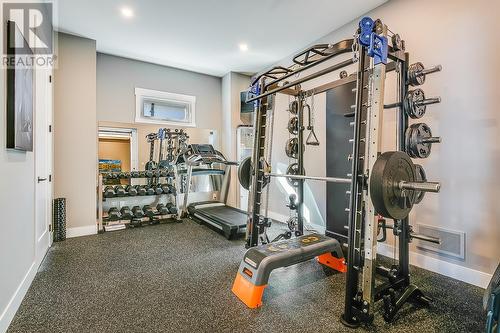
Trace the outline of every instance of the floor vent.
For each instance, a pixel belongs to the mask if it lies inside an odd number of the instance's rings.
[[[465,233],[457,231],[445,229],[428,225],[418,224],[418,233],[429,236],[435,237],[441,239],[441,244],[436,244],[419,240],[414,240],[418,248],[429,251],[435,252],[444,255],[454,257],[460,259],[465,259]]]

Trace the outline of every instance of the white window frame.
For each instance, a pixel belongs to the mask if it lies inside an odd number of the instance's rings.
[[[101,138],[105,137],[108,138],[112,137],[119,138],[130,138],[130,153],[131,171],[135,171],[139,170],[138,165],[138,142],[137,129],[133,128],[122,128],[110,127],[98,126],[98,137]]]
[[[159,124],[171,126],[184,127],[196,127],[195,116],[196,96],[186,95],[141,88],[135,88],[136,104],[136,109],[135,122],[138,123]],[[189,103],[189,108],[188,112],[190,118],[188,122],[174,121],[166,121],[154,119],[149,119],[143,116],[143,105],[144,99],[152,99],[176,102]]]

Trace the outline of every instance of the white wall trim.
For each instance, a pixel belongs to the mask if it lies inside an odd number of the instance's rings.
[[[0,332],[6,332],[19,307],[36,275],[38,266],[37,267],[36,262],[33,262],[31,266],[11,298],[6,307],[0,316]]]
[[[410,263],[415,266],[434,272],[483,288],[487,287],[493,275],[445,261],[414,252],[410,251]],[[388,244],[378,243],[378,253],[392,258],[394,252],[394,248]]]
[[[79,237],[82,236],[93,235],[97,234],[97,225],[92,225],[88,226],[68,228],[67,227],[66,233],[66,237],[69,238]]]

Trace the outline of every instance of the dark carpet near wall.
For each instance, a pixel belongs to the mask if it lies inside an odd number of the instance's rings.
[[[186,220],[182,223],[165,224],[72,239],[54,245],[50,250],[10,327],[8,332],[269,332],[353,332],[339,322],[344,303],[344,275],[338,274],[311,261],[273,272],[264,297],[264,306],[256,310],[247,309],[230,291],[237,270],[245,250],[242,241],[229,241],[205,226]],[[404,332],[479,332],[483,331],[482,289],[420,269],[412,267],[413,280],[435,301],[430,308],[405,307],[395,322],[387,325],[378,314],[372,326],[357,331]]]

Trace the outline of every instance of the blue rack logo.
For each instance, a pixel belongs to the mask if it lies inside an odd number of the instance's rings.
[[[2,67],[12,68],[13,67],[54,67],[55,58],[54,54],[53,11],[53,3],[49,2],[8,2],[3,1],[2,7],[3,13],[3,26],[4,48],[2,63]]]

